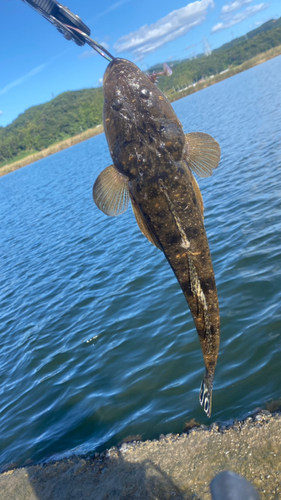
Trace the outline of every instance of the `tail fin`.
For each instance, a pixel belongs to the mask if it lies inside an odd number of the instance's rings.
[[[211,417],[212,403],[212,394],[213,378],[209,376],[211,375],[205,374],[205,375],[201,383],[199,398],[200,403],[203,407],[208,417]]]

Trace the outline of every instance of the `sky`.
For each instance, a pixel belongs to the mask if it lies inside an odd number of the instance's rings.
[[[244,34],[270,19],[281,17],[281,0],[199,0],[187,2],[187,0],[103,0],[99,2],[91,0],[64,0],[69,9],[80,16],[84,23],[90,27],[92,37],[107,48],[114,56],[126,58],[134,62],[144,71],[156,63],[160,63],[189,58],[205,51],[208,46],[214,49]],[[0,126],[8,125],[29,107],[49,101],[62,92],[100,86],[108,62],[96,53],[87,45],[79,48],[73,41],[68,41],[46,20],[21,0],[0,0]]]

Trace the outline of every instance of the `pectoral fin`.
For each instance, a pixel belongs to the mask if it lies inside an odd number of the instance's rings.
[[[145,237],[155,246],[161,250],[162,250],[158,242],[148,227],[148,226],[144,217],[138,205],[134,199],[132,195],[131,197],[131,201],[134,214],[138,225],[140,230]]]
[[[114,165],[110,165],[101,172],[95,182],[93,188],[93,199],[98,208],[108,216],[116,216],[122,214],[127,210],[129,202],[129,182],[127,177],[118,172]]]
[[[217,141],[213,137],[208,134],[199,132],[193,132],[185,135],[186,141],[186,154],[185,158],[189,166],[195,173],[201,177],[207,177],[213,174],[213,169],[217,168],[220,158],[220,147]]]

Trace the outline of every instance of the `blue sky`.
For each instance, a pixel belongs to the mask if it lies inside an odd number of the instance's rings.
[[[103,0],[99,3],[92,0],[64,0],[68,7],[81,18],[91,28],[91,36],[103,44],[114,55],[132,60],[144,70],[158,62],[168,62],[173,59],[184,59],[204,51],[203,36],[213,49],[253,29],[269,19],[281,17],[281,0],[200,0],[188,2],[184,0],[116,0]],[[0,41],[0,125],[5,126],[31,106],[46,102],[64,91],[99,86],[108,62],[89,48],[88,44],[81,48],[66,39],[47,21],[20,0],[0,0],[0,16],[1,20]]]

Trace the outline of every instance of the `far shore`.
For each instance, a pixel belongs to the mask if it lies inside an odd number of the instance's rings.
[[[103,132],[103,125],[99,125],[89,129],[77,135],[52,145],[47,148],[33,154],[27,156],[22,159],[6,165],[0,167],[0,176],[4,175],[19,169],[32,163],[77,144]]]
[[[281,53],[281,45],[280,45],[260,54],[238,66],[231,67],[223,72],[205,79],[194,84],[179,90],[172,93],[168,92],[167,96],[171,103],[172,102],[204,89],[212,85],[222,81],[237,74],[269,60],[280,55]],[[7,174],[60,151],[86,140],[103,132],[104,131],[102,123],[83,132],[82,133],[57,143],[41,151],[29,155],[21,159],[0,167],[0,176]]]

